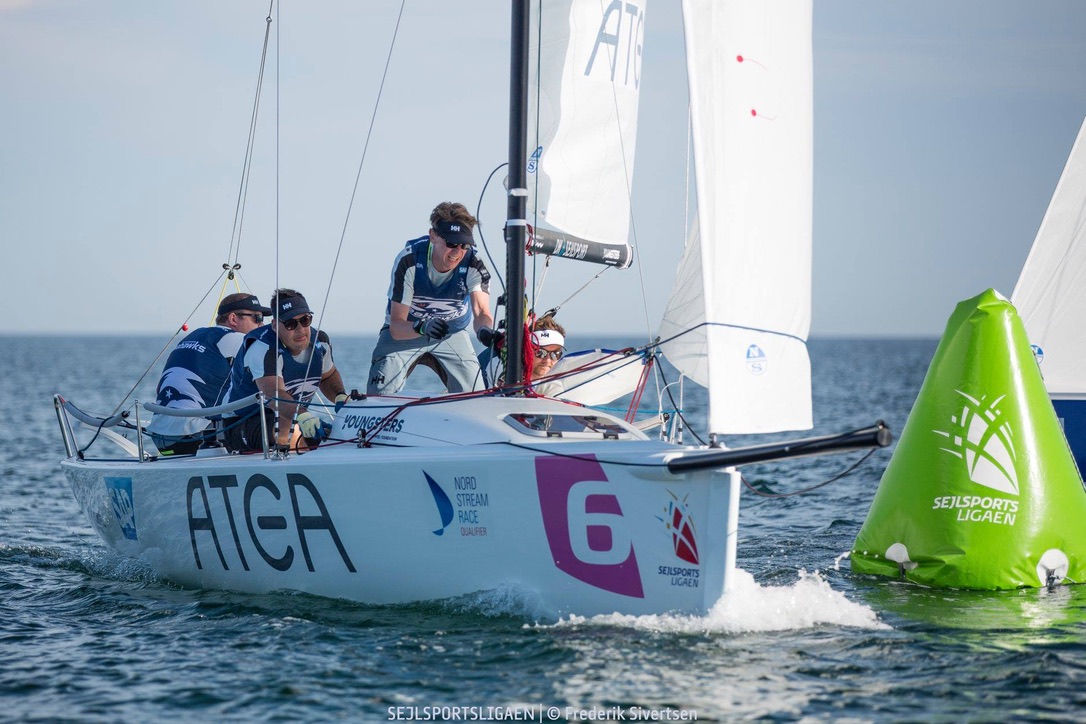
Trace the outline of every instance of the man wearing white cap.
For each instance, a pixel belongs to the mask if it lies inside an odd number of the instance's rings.
[[[539,394],[547,396],[555,396],[564,390],[559,381],[544,382],[537,383],[536,381],[547,377],[564,354],[565,350],[565,329],[551,316],[543,316],[537,320],[533,326],[532,341],[535,348],[531,376],[534,391]]]
[[[472,231],[477,221],[461,203],[442,202],[431,213],[429,234],[408,242],[394,262],[384,325],[373,353],[366,392],[373,395],[394,394],[404,387],[407,377],[419,363],[433,368],[451,393],[481,389],[482,380],[469,329],[473,329],[482,345],[493,348],[505,335],[493,329],[494,321],[489,309],[489,272],[475,251]]]

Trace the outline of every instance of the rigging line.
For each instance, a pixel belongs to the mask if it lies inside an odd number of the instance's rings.
[[[281,102],[281,54],[280,35],[277,23],[276,30],[275,58],[276,62],[275,91],[275,223],[274,241],[275,249],[274,274],[276,292],[281,289],[280,282],[280,154],[281,132],[280,122]],[[279,399],[275,399],[274,408],[273,436],[275,445],[279,445],[280,408]],[[275,316],[275,346],[277,355],[281,344],[279,333],[279,297],[277,292],[275,296],[276,303],[273,312]],[[258,405],[258,414],[264,414],[263,407]],[[265,439],[265,451],[271,447]],[[261,432],[262,437],[267,432]],[[280,4],[280,17],[282,12]]]
[[[241,228],[243,223],[244,210],[255,142],[255,135],[267,55],[272,19],[274,0],[269,0],[269,6],[266,18],[265,34],[248,134],[243,166],[231,235],[230,245],[227,256],[228,261],[233,254],[233,263],[237,262],[240,251]]]
[[[690,200],[691,194],[690,185],[693,154],[692,139],[692,107],[688,101],[687,138],[685,149],[685,161],[686,167],[684,183],[684,214],[682,231],[684,239],[684,251],[683,256],[685,256],[686,246],[690,239]],[[661,364],[656,371],[657,381],[657,398],[661,412],[663,408],[663,389],[668,390],[668,397],[672,404],[677,409],[673,395],[664,376]],[[663,315],[666,317],[671,301],[670,295]],[[705,444],[694,431],[694,436],[701,444]],[[662,390],[658,380],[663,380],[665,384]],[[680,418],[685,425],[686,420],[679,414]],[[674,295],[674,288],[671,295]]]
[[[693,435],[700,445],[707,446],[707,444],[696,431],[685,417],[681,408],[675,400],[670,386],[663,371],[663,364],[657,365],[657,372],[663,380],[665,384],[663,389],[667,394],[677,415],[686,427],[689,432]]]
[[[535,131],[531,153],[527,154],[530,169],[532,159],[536,159],[533,171],[525,176],[526,186],[529,182],[529,175],[534,176],[537,181],[531,185],[531,222],[530,233],[534,235],[534,229],[538,227],[539,203],[539,188],[538,179],[540,155],[537,159],[536,154],[541,148],[540,139],[540,117],[542,85],[541,76],[543,46],[542,41],[543,11],[543,3],[539,1],[536,5],[536,28],[535,99]],[[536,309],[537,294],[540,286],[537,255],[532,254],[532,297],[528,306],[532,310]],[[524,324],[525,320],[518,320],[518,327]],[[519,294],[525,294],[524,290],[514,290]],[[524,250],[518,250],[522,255]]]
[[[543,288],[550,270],[550,264],[552,257],[547,255],[543,264],[543,270],[537,282],[533,288],[531,309],[534,311],[536,305],[536,301],[542,296]]]
[[[692,108],[688,101],[687,139],[686,146],[686,164],[684,198],[684,214],[683,231],[684,237],[688,239],[690,228],[690,186],[692,159],[693,155],[692,140]]]
[[[652,339],[652,333],[647,300],[647,290],[644,277],[643,267],[638,250],[636,224],[632,194],[632,184],[628,158],[625,149],[625,140],[621,128],[621,119],[619,115],[619,107],[614,79],[611,84],[613,106],[616,116],[619,120],[619,129],[618,138],[623,165],[624,177],[628,203],[631,233],[630,238],[630,244],[634,251],[637,262],[638,274],[641,290],[641,294],[647,341]],[[600,13],[604,13],[603,1],[599,0]],[[635,82],[639,84],[635,69]],[[608,48],[609,55],[613,49]],[[617,45],[613,50],[617,51]],[[612,59],[613,64],[616,59]]]
[[[323,316],[327,310],[332,286],[342,251],[354,203],[356,199],[362,171],[372,136],[374,127],[398,34],[406,1],[402,0],[394,28],[372,113],[347,210],[328,281],[317,324],[319,330],[323,322]],[[311,356],[306,368],[306,376],[308,377],[315,354]],[[314,339],[314,351],[319,341]]]
[[[233,264],[237,265],[240,254],[240,249],[243,232],[243,227],[249,184],[251,177],[251,168],[255,146],[256,118],[259,112],[259,104],[260,92],[258,88],[258,94],[254,110],[253,121],[250,131],[250,137],[248,153],[247,166],[243,174],[243,197],[240,201],[240,214],[236,216],[235,222],[236,230],[236,246]],[[263,79],[261,76],[260,87],[262,88]],[[263,62],[261,71],[263,75]]]
[[[614,267],[610,266],[604,266],[602,269],[580,287],[571,294],[564,300],[554,307],[550,311],[556,312],[583,291],[603,274]]]
[[[799,490],[786,493],[770,493],[757,489],[746,480],[745,476],[741,475],[741,479],[745,487],[753,493],[759,496],[774,499],[782,499],[804,494],[815,490],[838,480],[852,473],[862,464],[872,456],[879,449],[871,449],[865,455],[844,471],[818,484]]]
[[[743,325],[706,321],[684,330],[666,339],[657,341],[647,346],[654,346],[659,347],[697,330],[703,327],[716,327],[769,334],[775,335],[795,340],[805,345],[808,341],[801,337],[785,332],[774,330]]]
[[[250,290],[253,288],[242,276],[239,269],[234,270],[235,276],[235,283],[240,293],[241,289]]]
[[[478,225],[480,240],[492,268],[492,275],[497,277],[503,293],[506,293],[505,283],[490,252],[488,245],[486,244],[480,219],[481,215],[481,207],[486,190],[494,175],[504,167],[508,166],[508,162],[504,162],[496,167],[490,174],[484,184],[477,204],[476,217]]]
[[[635,363],[646,364],[645,360],[641,355],[631,354],[625,359],[610,359],[615,355],[609,355],[593,362],[589,362],[570,370],[540,378],[537,382],[555,381],[562,380],[580,374],[586,374],[598,370],[598,374],[568,387],[564,387],[562,394],[568,393],[602,378],[606,375],[618,371]]]
[[[364,144],[353,188],[331,272],[323,306],[326,308],[333,280],[342,250],[351,214],[360,182],[361,174],[370,143],[387,77],[401,22],[406,0],[402,0],[387,55]],[[322,307],[322,318],[324,309]]]
[[[641,262],[636,225],[636,219],[632,194],[632,180],[626,152],[624,135],[621,131],[621,119],[619,115],[619,106],[615,84],[613,79],[611,85],[613,106],[616,116],[619,120],[619,129],[618,138],[622,160],[629,215],[629,221],[630,231],[629,244],[634,253],[641,292],[642,309],[644,317],[646,340],[652,340],[653,334],[647,300],[647,288],[644,273],[644,267]],[[656,385],[658,404],[658,411],[662,411],[662,401],[660,380],[657,375],[653,373],[653,379]],[[635,66],[635,83],[639,83]],[[604,10],[602,0],[600,4],[601,14]],[[598,276],[590,280],[589,284],[595,281]],[[608,48],[609,54],[612,49]]]
[[[189,313],[182,324],[174,333],[140,376],[136,382],[107,417],[115,415],[125,405],[129,398],[142,382],[146,376],[155,366],[167,350],[171,348],[173,342],[196,313],[200,307],[215,289],[220,279],[227,270],[224,269]]]

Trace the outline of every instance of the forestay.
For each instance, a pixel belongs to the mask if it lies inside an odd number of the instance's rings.
[[[1084,121],[1014,290],[1012,300],[1024,323],[1031,343],[1035,346],[1048,391],[1053,394],[1086,393],[1086,336],[1082,332],[1082,320],[1086,307],[1086,121]]]
[[[685,0],[683,5],[698,206],[697,221],[690,235],[660,332],[664,340],[694,328],[663,347],[665,355],[684,374],[710,390],[709,430],[713,433],[757,433],[811,428],[812,424],[809,356],[806,347],[811,308],[812,124],[812,89],[811,2],[786,0]]]
[[[645,5],[647,0],[602,3],[598,0],[545,0],[532,13],[528,126],[528,219],[534,230],[531,248],[536,252],[623,267],[628,266],[632,259],[628,242],[630,210],[629,192],[634,163]]]

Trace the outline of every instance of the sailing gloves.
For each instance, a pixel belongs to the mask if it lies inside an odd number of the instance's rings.
[[[412,328],[419,334],[435,340],[441,340],[449,335],[448,321],[435,317],[431,317],[426,319],[417,321]],[[485,347],[493,347],[499,344],[505,337],[504,332],[497,331],[489,327],[482,327],[477,332],[478,339]]]
[[[319,441],[327,438],[331,431],[331,426],[316,415],[307,411],[298,414],[297,418],[297,422],[302,437],[309,441]]]
[[[437,340],[444,339],[448,334],[448,321],[435,317],[431,317],[424,320],[420,320],[414,324],[413,329],[419,334]]]
[[[350,399],[349,395],[345,392],[341,392],[335,397],[334,406],[334,410],[337,414],[342,408]]]
[[[495,347],[504,340],[505,336],[504,332],[497,331],[489,327],[483,326],[477,332],[477,337],[482,344],[489,348]]]

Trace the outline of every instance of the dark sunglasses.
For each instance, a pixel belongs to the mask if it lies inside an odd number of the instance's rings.
[[[307,328],[311,325],[313,318],[313,314],[306,314],[286,321],[282,322],[283,326],[289,331],[296,330],[300,324],[303,328]]]
[[[446,239],[435,232],[435,236],[441,240],[449,249],[466,249],[472,245],[468,243],[456,243],[450,242]]]
[[[562,350],[550,351],[540,348],[535,351],[535,357],[541,360],[549,358],[554,361],[558,361],[563,357],[564,353]]]
[[[255,323],[259,324],[263,323],[264,318],[262,314],[255,314],[239,312],[235,312],[236,315],[240,317],[249,317],[253,319]]]

